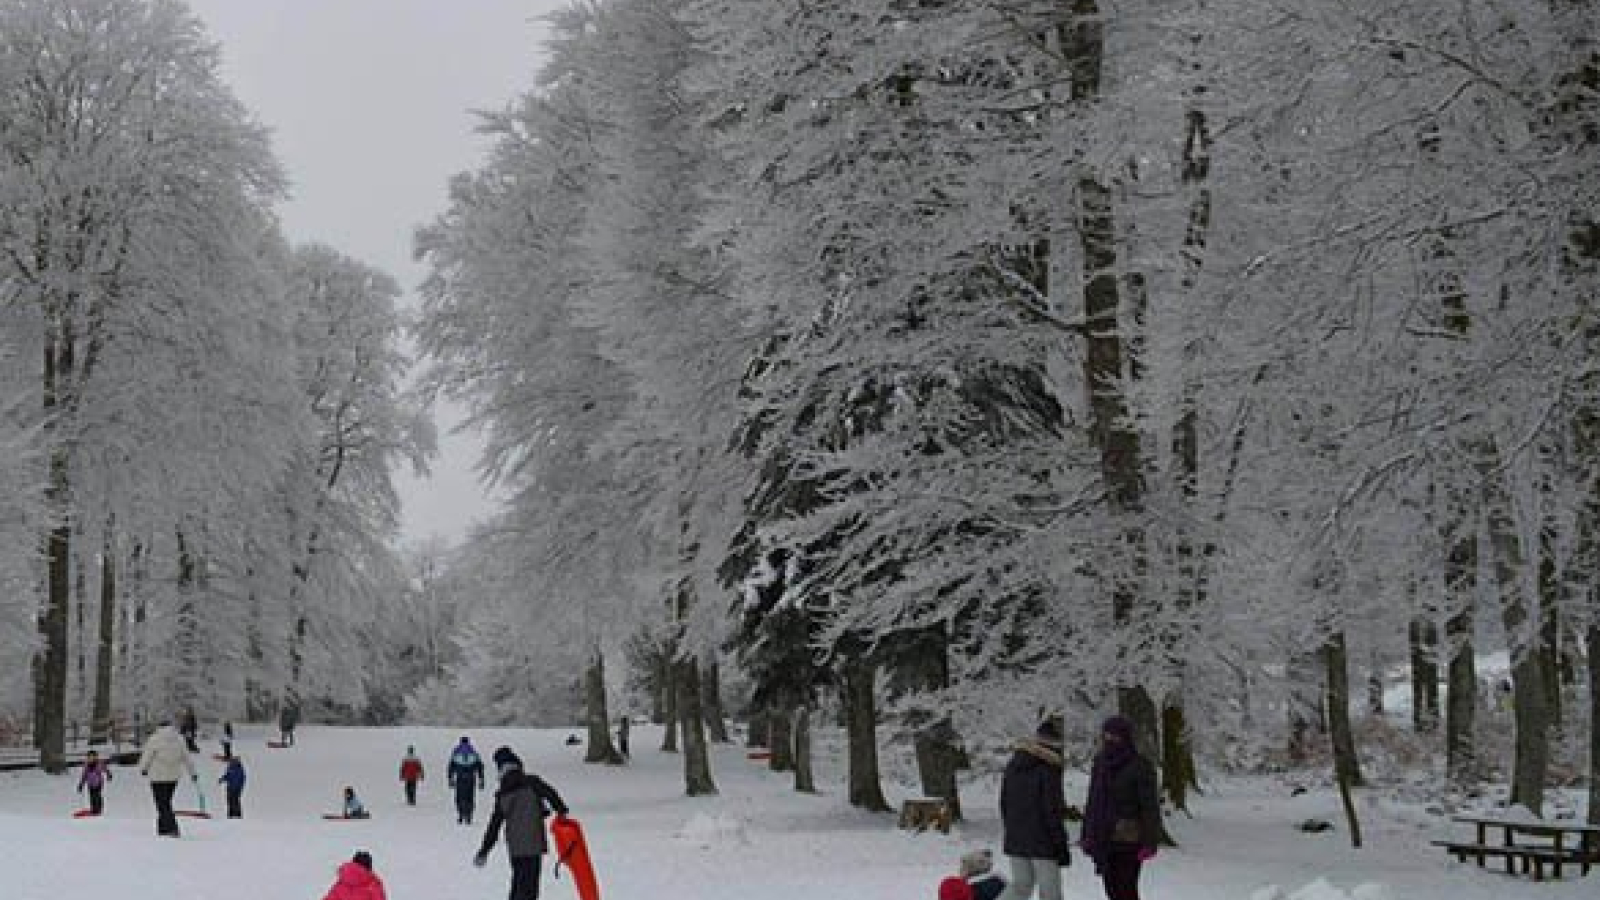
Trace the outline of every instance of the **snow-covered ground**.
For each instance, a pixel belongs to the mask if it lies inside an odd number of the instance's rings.
[[[658,730],[635,729],[633,764],[623,769],[583,765],[581,748],[562,745],[568,731],[301,728],[295,749],[266,749],[263,729],[245,727],[237,745],[250,771],[243,821],[184,819],[182,840],[157,839],[147,787],[134,768],[118,767],[102,819],[73,820],[75,778],[28,773],[0,774],[0,898],[7,900],[320,900],[337,865],[358,849],[370,850],[394,900],[488,900],[505,896],[509,875],[501,847],[484,870],[469,865],[487,817],[485,793],[474,827],[458,826],[442,775],[447,752],[461,732],[470,734],[484,755],[505,742],[558,788],[585,826],[606,900],[782,900],[820,897],[872,900],[929,898],[962,851],[999,842],[992,785],[972,784],[964,797],[971,821],[951,836],[897,832],[892,816],[861,814],[846,806],[838,788],[841,773],[825,760],[818,773],[822,796],[794,795],[788,776],[771,774],[736,747],[716,747],[714,769],[721,796],[693,799],[682,796],[679,757],[657,752]],[[1368,848],[1352,851],[1342,831],[1306,835],[1292,826],[1313,816],[1341,823],[1334,796],[1315,791],[1294,797],[1276,778],[1214,782],[1197,802],[1198,819],[1172,822],[1183,848],[1162,852],[1145,874],[1147,900],[1498,900],[1509,897],[1591,900],[1600,893],[1600,874],[1542,885],[1451,862],[1427,843],[1449,828],[1417,808],[1372,801],[1363,804]],[[396,772],[406,745],[414,744],[429,767],[418,807],[405,807]],[[343,785],[354,785],[375,816],[366,822],[323,821],[318,814],[335,809]],[[1065,874],[1067,897],[1086,900],[1103,896],[1089,866],[1081,859]],[[209,809],[218,812],[220,766],[208,758],[202,768]],[[552,882],[546,870],[543,897],[567,900],[576,896],[567,880]],[[1069,802],[1082,802],[1083,776],[1069,775]],[[180,806],[194,807],[193,788],[179,788]]]

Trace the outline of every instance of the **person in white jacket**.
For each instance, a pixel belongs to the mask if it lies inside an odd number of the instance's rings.
[[[180,837],[179,828],[172,804],[178,780],[186,773],[192,781],[198,777],[182,737],[172,725],[170,720],[163,720],[160,727],[147,739],[139,762],[140,772],[149,779],[157,812],[157,834],[163,836]]]

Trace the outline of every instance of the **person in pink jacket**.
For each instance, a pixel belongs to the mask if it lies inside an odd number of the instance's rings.
[[[352,859],[339,867],[336,880],[325,896],[323,900],[387,900],[383,882],[372,870],[372,856],[365,851],[358,851],[353,855]]]

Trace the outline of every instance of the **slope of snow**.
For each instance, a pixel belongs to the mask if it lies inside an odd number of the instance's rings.
[[[717,747],[713,770],[722,794],[712,798],[683,797],[679,757],[655,751],[660,731],[641,727],[634,734],[634,764],[619,768],[583,765],[581,747],[563,745],[568,731],[300,728],[297,748],[266,750],[263,729],[246,727],[237,744],[249,771],[242,821],[184,819],[182,840],[157,839],[147,787],[134,768],[118,766],[101,819],[73,820],[75,777],[9,772],[0,779],[0,897],[8,900],[278,900],[323,897],[337,865],[359,848],[371,852],[393,900],[460,900],[504,897],[509,873],[501,847],[483,870],[469,865],[487,819],[485,792],[473,827],[458,826],[443,778],[447,752],[461,733],[469,734],[484,755],[507,743],[557,788],[584,824],[606,900],[782,900],[824,896],[868,900],[930,899],[963,850],[999,844],[992,782],[968,785],[964,803],[972,820],[950,836],[897,832],[892,816],[859,813],[843,803],[840,766],[830,757],[817,770],[824,795],[794,795],[788,776],[771,774],[736,747]],[[1314,792],[1293,798],[1274,780],[1250,779],[1214,783],[1196,803],[1199,818],[1172,822],[1183,848],[1163,851],[1146,872],[1146,894],[1151,900],[1492,900],[1529,895],[1546,900],[1593,900],[1600,875],[1540,885],[1449,861],[1427,841],[1449,832],[1436,818],[1364,803],[1367,850],[1350,850],[1334,796]],[[429,767],[417,808],[405,807],[398,779],[398,760],[412,743]],[[375,816],[366,822],[324,821],[346,783],[355,787]],[[1068,898],[1104,896],[1082,857],[1064,876]],[[219,762],[202,764],[208,808],[220,813]],[[1340,831],[1304,834],[1292,826],[1311,816],[1342,824]],[[565,900],[576,896],[566,878],[554,882],[546,869],[543,897]],[[1069,775],[1069,802],[1082,802],[1083,775]],[[194,808],[194,787],[182,785],[179,806]]]

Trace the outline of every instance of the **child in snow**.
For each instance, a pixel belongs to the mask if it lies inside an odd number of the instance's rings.
[[[993,859],[991,851],[986,849],[969,852],[960,857],[960,876],[966,880],[973,890],[973,900],[996,900],[1003,892],[1006,886],[1006,880],[993,870]]]
[[[417,785],[424,777],[423,763],[417,755],[413,746],[408,746],[406,753],[400,765],[399,776],[403,784],[407,805],[416,806]]]
[[[227,818],[242,818],[242,793],[246,780],[246,774],[241,758],[236,756],[230,756],[226,769],[218,782],[226,786],[227,812]]]
[[[87,788],[89,796],[90,810],[93,815],[100,815],[103,811],[103,787],[113,776],[107,762],[101,760],[96,750],[89,750],[86,756],[77,790],[81,793]]]
[[[343,790],[343,806],[342,815],[348,819],[363,819],[368,818],[369,814],[351,786],[346,786]]]
[[[350,860],[339,867],[336,881],[326,894],[323,900],[387,900],[383,882],[372,870],[372,857],[365,851],[357,851]]]

